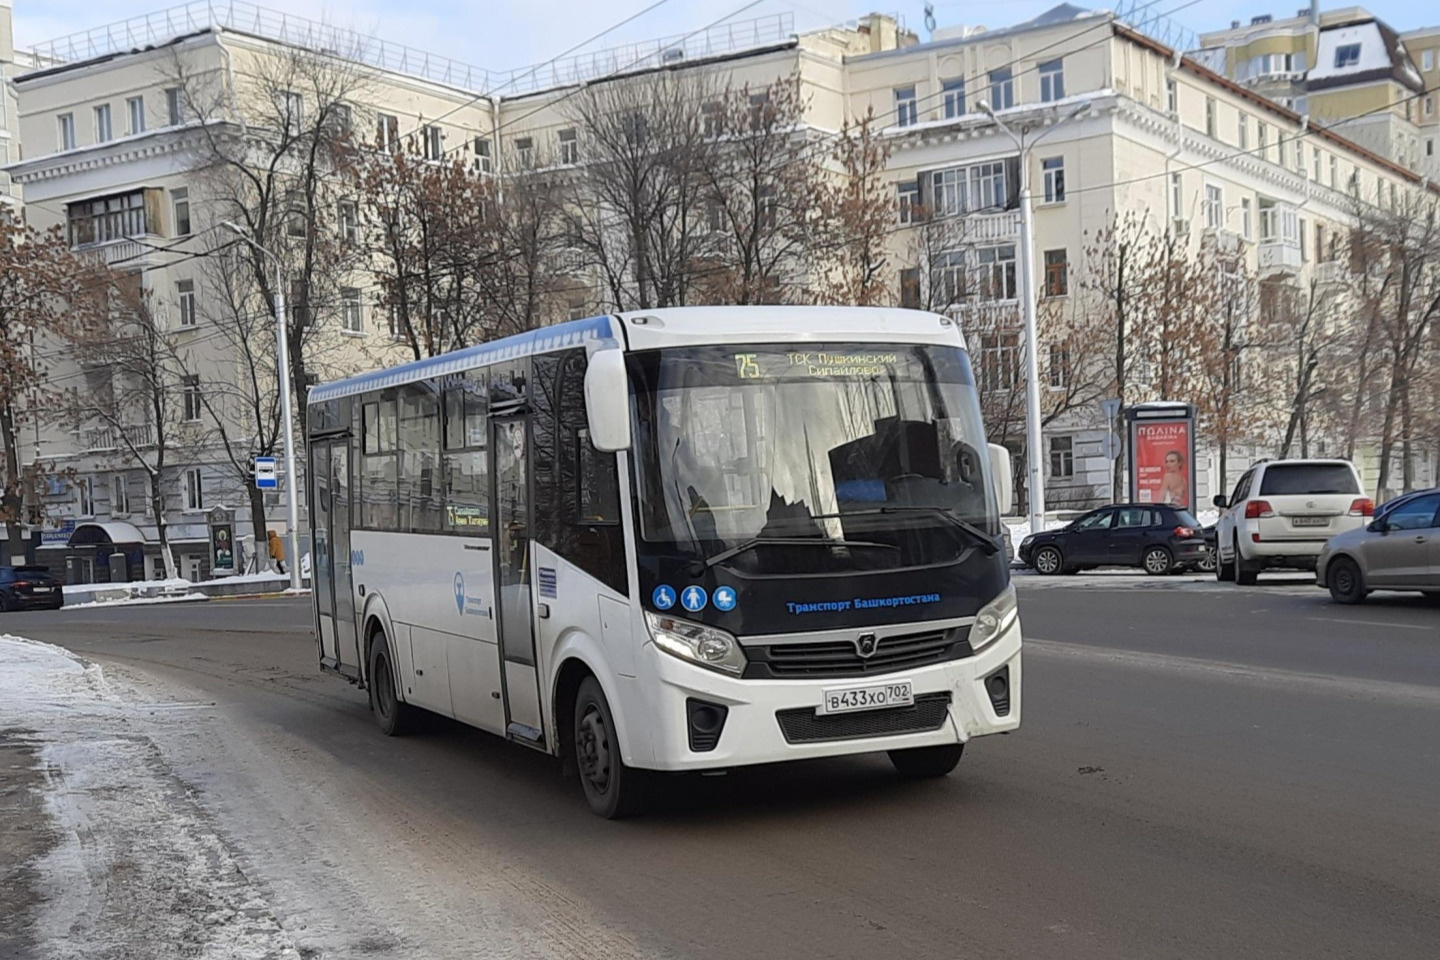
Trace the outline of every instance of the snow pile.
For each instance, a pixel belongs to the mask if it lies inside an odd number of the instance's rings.
[[[162,709],[173,705],[136,702],[133,692],[112,686],[101,669],[60,648],[0,634],[0,732],[32,743],[43,766],[46,814],[59,843],[28,866],[40,899],[32,917],[20,919],[46,960],[86,960],[105,957],[220,960],[298,960],[300,954],[262,892],[246,876],[189,787],[176,777],[149,735],[158,724],[188,722]]]

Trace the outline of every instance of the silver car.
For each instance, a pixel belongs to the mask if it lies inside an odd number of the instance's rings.
[[[1326,542],[1317,560],[1317,585],[1328,588],[1335,601],[1347,604],[1360,603],[1374,589],[1418,591],[1433,599],[1440,599],[1440,487],[1399,497],[1382,507],[1373,522],[1364,527],[1341,533]]]

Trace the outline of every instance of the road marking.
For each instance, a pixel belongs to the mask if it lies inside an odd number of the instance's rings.
[[[1436,630],[1435,626],[1430,625],[1395,623],[1380,621],[1362,620],[1346,618],[1335,618],[1307,617],[1307,621],[1316,622],[1338,623],[1377,627],[1425,630]]]

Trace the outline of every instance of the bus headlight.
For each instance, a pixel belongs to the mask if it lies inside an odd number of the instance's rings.
[[[1004,591],[983,607],[979,612],[969,634],[969,642],[973,652],[978,652],[993,642],[1007,630],[1018,618],[1017,596],[1013,584],[1008,584]]]
[[[746,664],[744,653],[735,637],[725,631],[646,610],[645,615],[647,627],[656,646],[667,653],[714,670],[736,676],[742,673]]]

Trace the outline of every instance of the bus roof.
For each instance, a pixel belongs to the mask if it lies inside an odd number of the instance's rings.
[[[612,317],[598,316],[558,324],[479,344],[441,355],[361,374],[315,387],[309,393],[308,402],[314,404],[352,395],[459,373],[472,368],[522,356],[551,352],[582,345],[588,341],[612,339]]]
[[[571,321],[468,347],[450,353],[358,375],[312,388],[308,402],[314,403],[449,375],[503,360],[566,349],[594,341],[624,342],[632,351],[701,344],[862,342],[964,344],[956,322],[933,313],[897,308],[771,305],[681,307],[622,312],[615,317],[601,316]]]

